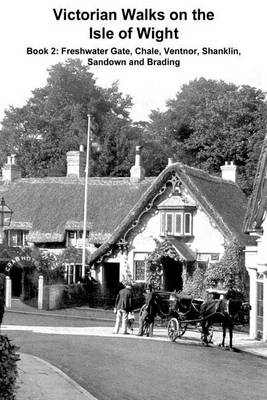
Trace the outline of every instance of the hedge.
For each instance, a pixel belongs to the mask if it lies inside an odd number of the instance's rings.
[[[0,335],[0,391],[1,389],[0,396],[0,400],[14,400],[15,398],[16,380],[18,372],[17,371],[17,361],[19,360],[19,356],[16,352],[18,349],[18,347],[12,344],[8,337]]]

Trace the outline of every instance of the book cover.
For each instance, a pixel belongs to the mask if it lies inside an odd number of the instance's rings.
[[[266,93],[267,89],[266,2],[242,0],[114,0],[10,0],[1,3],[0,145],[1,191],[0,256],[0,313],[3,318],[0,339],[12,354],[20,353],[17,398],[67,399],[86,398],[130,400],[145,399],[203,398],[266,399],[266,360],[241,353],[241,349],[266,357],[266,271],[251,272],[243,257],[244,252],[252,242],[243,227],[244,216],[252,227],[254,215],[265,208],[262,193],[266,155]],[[216,346],[222,339],[222,330],[206,326],[210,347],[201,345],[202,301],[212,295],[226,308],[223,297],[233,287],[244,294],[246,308],[242,310],[247,319],[252,306],[250,325],[233,336],[235,352],[223,352]],[[148,282],[157,293],[161,306],[156,321],[150,319],[145,336],[137,321]],[[120,288],[133,286],[135,310],[113,309]],[[171,318],[167,307],[179,292],[183,297],[184,309]],[[13,372],[7,370],[6,392],[14,390]],[[252,217],[246,210],[249,196],[254,193]],[[185,313],[191,311],[193,297],[193,321],[187,321]],[[127,311],[136,311],[131,316],[131,325],[127,327]],[[8,336],[19,350],[11,346],[4,336]],[[137,335],[123,336],[128,330]],[[228,318],[224,326],[232,328]],[[262,163],[256,174],[259,157]]]

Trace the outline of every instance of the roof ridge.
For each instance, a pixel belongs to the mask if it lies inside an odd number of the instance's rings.
[[[186,174],[186,172],[187,171],[183,171],[186,175],[186,177],[196,193],[199,193],[200,196],[194,194],[194,192],[190,193],[193,198],[196,198],[196,200],[201,206],[205,208],[199,198],[204,200],[205,204],[206,203],[210,210],[207,210],[206,211],[208,215],[212,218],[220,230],[222,230],[222,234],[224,235],[223,229],[221,229],[220,225],[213,216],[214,215],[219,219],[222,224],[224,229],[225,229],[232,237],[233,233],[230,229],[225,222],[222,217],[203,193],[192,180],[190,176],[191,175]],[[187,183],[187,188],[191,191]]]
[[[239,186],[237,183],[230,180],[223,179],[222,177],[214,175],[212,175],[206,171],[202,169],[196,167],[190,166],[184,163],[180,162],[176,162],[167,167],[168,168],[170,168],[174,166],[179,166],[187,169],[194,173],[195,172],[201,175],[202,176],[197,176],[200,178],[204,178],[210,181],[218,181],[224,183],[226,183],[240,187]]]
[[[78,178],[80,177],[30,177],[28,178],[21,178],[11,182],[5,182],[4,184],[0,185],[0,189],[8,190],[10,185],[15,185],[20,183],[27,184],[78,184],[85,185],[85,177]],[[92,185],[103,184],[117,185],[128,184],[129,186],[133,186],[145,184],[155,179],[155,177],[147,177],[138,183],[133,183],[130,181],[130,177],[88,177],[88,183]]]

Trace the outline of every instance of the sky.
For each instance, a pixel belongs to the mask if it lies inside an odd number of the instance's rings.
[[[134,103],[131,114],[133,121],[148,120],[151,110],[165,110],[167,100],[174,98],[184,84],[201,77],[235,83],[237,86],[245,84],[255,87],[267,92],[267,76],[266,69],[267,61],[266,26],[267,4],[266,0],[186,0],[127,0],[110,1],[106,0],[11,0],[1,2],[0,23],[1,68],[0,73],[0,121],[4,116],[4,110],[10,106],[21,107],[30,98],[32,90],[45,85],[48,75],[47,68],[59,62],[64,62],[68,58],[80,58],[86,65],[89,55],[70,55],[62,54],[62,48],[75,49],[107,49],[108,55],[94,56],[94,59],[126,59],[127,66],[91,66],[90,68],[99,86],[108,87],[115,81],[119,81],[119,88],[122,93],[131,95]],[[98,20],[93,16],[88,20],[56,20],[53,9],[58,11],[62,8],[71,11],[81,10],[91,13],[95,11],[105,12],[112,11],[116,13],[116,20]],[[153,55],[153,60],[175,59],[180,61],[180,67],[162,65],[150,66],[145,64],[132,66],[128,65],[130,58],[140,60],[144,57],[135,54],[136,47],[161,51],[161,56]],[[149,29],[155,33],[166,29],[177,32],[173,38],[165,37],[161,42],[151,38],[138,38],[137,28]],[[240,55],[202,55],[202,47],[218,48],[231,47],[238,49]],[[184,55],[168,56],[163,48],[180,49],[196,49],[200,56]],[[113,32],[113,38],[89,39],[90,27],[94,32],[98,29],[103,36],[103,30]],[[214,13],[213,19],[193,20],[192,10],[198,10]],[[122,9],[135,9],[138,13],[134,20],[123,20]],[[133,55],[110,55],[110,48],[128,49]],[[27,54],[27,48],[40,49],[47,49],[49,54]],[[185,11],[187,19],[170,20],[178,15],[178,11]],[[122,39],[118,37],[125,31],[128,35],[129,28],[132,28],[131,38]],[[145,10],[150,11],[150,19],[146,19]],[[155,18],[160,15],[164,15],[163,21]],[[59,54],[51,54],[53,47]]]

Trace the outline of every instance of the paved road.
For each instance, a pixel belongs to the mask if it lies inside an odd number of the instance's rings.
[[[212,348],[205,348],[198,345],[191,345],[134,338],[130,336],[108,336],[102,337],[86,334],[86,330],[93,330],[97,323],[92,321],[76,321],[69,319],[59,319],[48,317],[42,320],[43,328],[36,329],[36,316],[22,316],[22,321],[16,314],[6,317],[3,324],[22,325],[32,325],[31,329],[27,331],[9,330],[8,335],[20,347],[22,352],[32,354],[45,359],[61,369],[100,400],[171,400],[175,399],[198,400],[202,399],[265,400],[267,396],[267,385],[266,381],[267,361],[242,353],[233,353]],[[77,328],[71,334],[71,325]],[[106,324],[106,329],[111,330],[110,324]],[[54,331],[49,328],[54,326],[58,328]],[[77,324],[81,329],[79,334]]]

